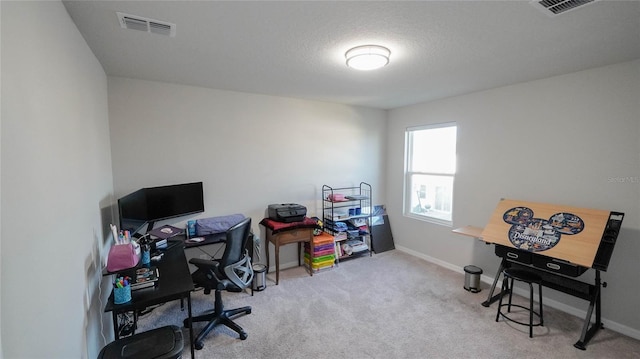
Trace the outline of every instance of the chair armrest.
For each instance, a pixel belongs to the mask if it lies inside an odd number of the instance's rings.
[[[191,258],[188,263],[190,263],[201,269],[206,269],[217,270],[218,266],[219,266],[219,262],[206,259],[198,258]]]

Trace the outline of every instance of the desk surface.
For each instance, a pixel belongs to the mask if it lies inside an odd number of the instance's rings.
[[[217,233],[208,235],[199,236],[195,236],[192,238],[196,238],[200,237],[205,239],[200,242],[193,242],[189,241],[186,237],[182,235],[174,237],[173,238],[180,240],[184,243],[184,248],[189,248],[212,244],[224,242],[226,241],[226,232]]]
[[[132,291],[132,300],[123,304],[114,304],[113,299],[113,293],[109,298],[105,308],[105,312],[116,311],[120,312],[141,309],[149,306],[183,298],[192,291],[194,287],[188,265],[182,245],[177,245],[168,249],[160,261],[152,263],[158,268],[159,276],[156,286]]]

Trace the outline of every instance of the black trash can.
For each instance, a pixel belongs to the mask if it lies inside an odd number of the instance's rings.
[[[473,293],[481,292],[480,283],[480,277],[483,272],[481,268],[471,265],[469,265],[464,267],[465,274],[465,278],[464,289]]]

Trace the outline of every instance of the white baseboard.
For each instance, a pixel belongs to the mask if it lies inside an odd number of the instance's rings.
[[[464,268],[452,264],[424,254],[396,244],[395,248],[398,250],[451,270],[460,273],[464,273]],[[640,330],[626,326],[616,322],[604,318],[601,318],[603,324],[606,328],[635,339],[640,340]],[[584,319],[587,314],[586,310],[580,309],[555,300],[545,298],[544,305]],[[490,285],[493,284],[494,278],[483,274],[481,277],[481,281]],[[514,292],[519,295],[524,296],[528,296],[527,292],[517,287]]]

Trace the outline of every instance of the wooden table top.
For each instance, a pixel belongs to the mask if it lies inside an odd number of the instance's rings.
[[[482,234],[483,228],[469,225],[459,228],[453,229],[452,232],[463,235],[473,237],[478,239],[482,239]]]
[[[497,205],[487,225],[479,237],[486,242],[512,247],[566,261],[586,267],[592,267],[598,249],[611,212],[609,211],[516,200],[503,199]]]

